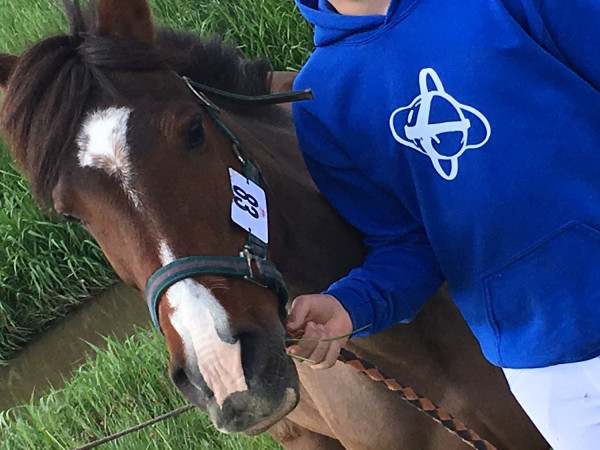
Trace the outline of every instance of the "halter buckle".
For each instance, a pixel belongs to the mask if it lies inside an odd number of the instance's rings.
[[[244,279],[264,288],[269,288],[266,284],[262,283],[256,275],[252,264],[253,260],[262,278],[262,273],[260,267],[261,262],[265,259],[256,255],[251,252],[251,248],[246,245],[240,253],[239,256],[246,259],[248,267],[248,271],[249,275],[244,275]]]

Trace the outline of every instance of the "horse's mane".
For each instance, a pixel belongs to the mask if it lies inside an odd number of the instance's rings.
[[[51,37],[35,44],[20,57],[11,77],[0,112],[0,124],[4,129],[17,161],[28,176],[34,195],[43,206],[51,207],[52,190],[58,181],[58,169],[66,160],[74,144],[83,115],[94,102],[106,97],[121,98],[110,80],[110,73],[171,69],[194,80],[217,88],[250,95],[264,94],[269,91],[269,63],[265,60],[243,60],[233,44],[223,42],[217,35],[203,41],[194,36],[163,29],[157,30],[154,47],[134,39],[101,36],[97,34],[96,4],[92,0],[86,9],[80,9],[78,2],[64,1],[70,30],[68,34]]]

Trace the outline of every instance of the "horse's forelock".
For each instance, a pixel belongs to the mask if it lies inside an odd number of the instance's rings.
[[[6,130],[6,136],[16,159],[28,176],[34,195],[43,206],[51,207],[52,191],[58,180],[58,170],[76,148],[75,141],[86,112],[101,100],[118,99],[119,94],[110,81],[110,73],[115,72],[148,71],[170,68],[199,82],[230,91],[250,95],[263,94],[269,91],[268,73],[271,68],[266,60],[243,60],[232,43],[225,43],[217,36],[203,41],[189,34],[179,34],[169,30],[159,30],[155,47],[133,39],[100,36],[95,33],[96,24],[93,7],[83,11],[77,3],[65,2],[65,7],[72,34],[52,37],[36,43],[20,57],[10,79],[0,110],[0,126]]]
[[[110,73],[116,71],[135,71],[163,69],[167,67],[153,47],[132,39],[102,37],[81,33],[77,35],[64,35],[52,37],[39,42],[26,51],[18,60],[10,79],[0,110],[0,125],[6,132],[6,136],[15,158],[28,178],[35,197],[45,207],[51,207],[52,191],[58,180],[59,170],[74,150],[77,133],[86,113],[101,100],[117,102],[119,93],[110,81]]]
[[[83,106],[91,88],[91,75],[84,65],[77,63],[76,49],[78,45],[77,39],[71,36],[57,36],[38,43],[20,57],[10,80],[0,112],[0,119],[16,159],[28,176],[34,193],[44,206],[48,206],[50,199],[50,192],[56,181],[58,164],[63,161],[70,140],[76,131],[74,129],[83,112]]]

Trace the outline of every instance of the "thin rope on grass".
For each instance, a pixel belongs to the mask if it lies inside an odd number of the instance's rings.
[[[193,409],[196,406],[190,404],[178,408],[170,412],[134,426],[126,429],[122,431],[76,448],[73,450],[86,450],[98,447],[103,444],[119,438],[123,436],[139,430],[155,423],[162,421]]]

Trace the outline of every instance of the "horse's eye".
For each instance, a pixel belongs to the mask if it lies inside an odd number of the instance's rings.
[[[63,220],[68,222],[75,223],[80,225],[84,225],[84,221],[75,216],[65,213],[60,212],[59,215]]]
[[[201,118],[198,117],[192,120],[189,127],[188,134],[186,140],[186,148],[189,150],[193,150],[199,147],[204,143],[205,139],[205,135],[203,126]]]

